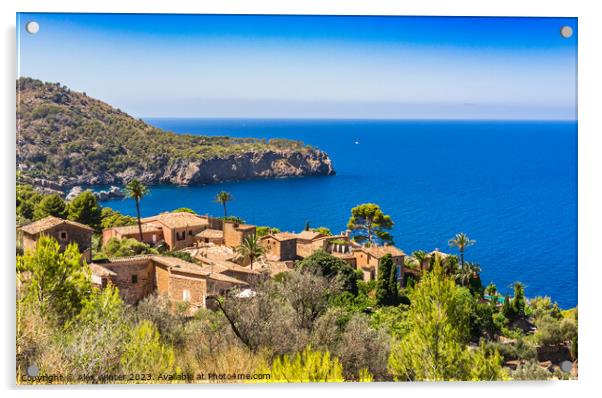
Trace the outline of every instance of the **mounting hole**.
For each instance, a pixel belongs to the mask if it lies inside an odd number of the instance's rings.
[[[31,34],[37,34],[40,28],[39,24],[35,21],[30,21],[26,23],[25,28],[27,32]]]
[[[573,363],[569,361],[565,360],[560,365],[561,370],[567,373],[571,372],[571,371],[573,367]]]
[[[572,37],[573,33],[573,31],[572,27],[568,26],[563,26],[560,31],[561,36],[566,39]]]

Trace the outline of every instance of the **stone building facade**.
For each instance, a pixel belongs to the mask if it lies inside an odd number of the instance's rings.
[[[266,250],[266,258],[271,261],[280,261],[297,260],[297,236],[294,234],[284,232],[284,233],[269,234],[260,239],[260,243]]]
[[[198,308],[205,308],[207,296],[223,294],[229,289],[247,286],[246,282],[207,268],[207,267],[185,261],[178,258],[158,255],[144,255],[112,259],[91,263],[92,280],[97,286],[104,287],[110,282],[118,287],[121,298],[128,304],[135,304],[142,299],[153,293],[164,295],[176,302],[189,302],[193,313]]]
[[[111,238],[120,239],[133,239],[140,240],[140,233],[138,225],[131,225],[129,226],[115,227],[103,230],[102,240],[104,246]],[[163,239],[163,228],[150,223],[140,225],[142,229],[143,242],[153,246]]]
[[[132,304],[136,303],[153,292],[156,284],[155,277],[155,272],[151,258],[144,256],[129,257],[102,262],[93,263],[96,267],[92,268],[93,282],[101,286],[106,286],[109,281],[119,289],[120,296],[125,303]],[[99,275],[98,271],[94,272],[98,267],[112,272]],[[97,278],[93,278],[96,274]]]
[[[185,212],[173,212],[171,213],[163,213],[155,216],[142,219],[143,224],[149,224],[161,229],[163,232],[163,240],[170,250],[180,250],[188,247],[192,247],[196,241],[195,235],[208,228],[210,224],[208,217]]]
[[[240,246],[245,238],[256,234],[256,227],[253,225],[236,223],[236,222],[227,221],[223,223],[223,241],[226,246],[234,248]]]
[[[63,251],[70,243],[76,243],[82,256],[82,260],[90,263],[92,256],[92,244],[91,242],[94,231],[91,227],[80,223],[51,216],[49,216],[19,228],[18,231],[21,236],[22,247],[24,251],[31,251],[35,250],[38,239],[43,235],[49,236],[55,238]]]
[[[396,274],[399,281],[403,280],[404,261],[405,253],[394,246],[388,245],[383,246],[378,246],[354,248],[352,252],[356,260],[357,269],[362,270],[364,277],[362,278],[366,281],[375,280],[378,276],[378,262],[385,254],[391,254],[394,263],[396,268]]]

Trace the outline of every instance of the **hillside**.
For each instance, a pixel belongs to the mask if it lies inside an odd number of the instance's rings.
[[[20,78],[17,82],[17,166],[20,178],[39,186],[57,188],[78,185],[109,184],[123,184],[134,178],[150,184],[159,183],[188,185],[258,178],[317,175],[331,175],[335,173],[327,153],[305,145],[301,142],[281,139],[263,140],[250,138],[214,137],[176,134],[153,127],[101,101],[63,86],[28,78]]]

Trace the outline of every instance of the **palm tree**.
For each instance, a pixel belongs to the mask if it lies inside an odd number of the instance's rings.
[[[455,276],[458,283],[462,286],[468,286],[473,276],[473,272],[471,268],[467,266],[466,267],[462,267],[460,268]]]
[[[233,196],[228,192],[224,191],[220,191],[216,196],[215,201],[219,203],[223,206],[224,210],[224,219],[228,218],[227,217],[227,202],[231,201],[233,200]]]
[[[497,293],[497,288],[495,284],[494,283],[490,283],[485,289],[485,293],[490,296],[492,297],[496,295]]]
[[[415,259],[418,265],[418,269],[421,270],[423,269],[426,262],[428,258],[428,254],[422,250],[417,250],[412,253],[412,255]]]
[[[489,297],[490,295],[490,300],[492,304],[497,304],[497,294],[498,296],[497,288],[495,284],[491,282],[485,289],[485,295],[486,293]]]
[[[462,267],[457,271],[456,276],[457,281],[463,286],[469,286],[471,279],[476,278],[481,271],[479,264],[466,262],[465,266]]]
[[[259,240],[255,234],[248,236],[244,238],[241,245],[236,248],[236,252],[245,257],[250,259],[250,268],[253,269],[253,264],[255,259],[256,259],[265,253],[265,248],[259,244]]]
[[[454,238],[450,239],[448,243],[450,247],[457,247],[460,252],[460,259],[461,267],[464,267],[464,252],[466,248],[475,244],[476,242],[475,240],[471,240],[465,233],[456,234]]]
[[[143,242],[143,236],[141,224],[140,207],[140,200],[149,193],[149,189],[146,186],[136,179],[134,179],[127,184],[126,189],[127,195],[135,200],[137,213],[137,220],[138,224],[140,241]]]

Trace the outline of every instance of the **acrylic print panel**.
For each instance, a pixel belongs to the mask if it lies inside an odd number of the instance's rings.
[[[17,383],[261,383],[276,382],[577,379],[577,149],[576,88],[577,20],[573,18],[500,18],[333,16],[54,14],[18,13],[17,142],[18,302]]]

